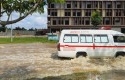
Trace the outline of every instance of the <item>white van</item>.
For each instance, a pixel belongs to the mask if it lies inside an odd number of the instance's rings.
[[[122,33],[117,31],[109,30],[62,30],[60,37],[59,42],[57,46],[58,52],[58,57],[68,57],[73,58],[81,56],[87,57],[85,56],[92,57],[111,57],[124,56],[125,54],[125,35]]]

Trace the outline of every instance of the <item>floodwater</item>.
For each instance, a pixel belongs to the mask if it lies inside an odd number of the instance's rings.
[[[73,59],[61,59],[57,57],[57,54],[56,45],[39,43],[32,43],[28,44],[1,44],[0,47],[0,80],[125,80],[125,57],[112,58],[102,59],[92,59],[87,57],[87,58],[82,57]]]

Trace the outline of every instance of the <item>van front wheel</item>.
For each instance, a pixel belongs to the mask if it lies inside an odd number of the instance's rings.
[[[124,56],[125,56],[125,52],[117,52],[115,57]]]
[[[81,57],[86,57],[87,55],[87,53],[85,52],[77,52],[76,57],[76,58]]]

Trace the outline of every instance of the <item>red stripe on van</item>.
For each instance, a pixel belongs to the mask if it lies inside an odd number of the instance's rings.
[[[92,47],[94,46],[85,45],[87,46],[75,45],[60,45],[60,47]]]
[[[80,45],[60,45],[60,47],[90,47],[88,48],[92,47],[94,50],[96,47],[99,48],[125,48],[125,46],[98,46],[94,45],[93,43],[93,46],[87,45],[82,46]]]

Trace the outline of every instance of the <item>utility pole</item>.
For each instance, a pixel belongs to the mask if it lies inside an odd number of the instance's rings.
[[[2,14],[1,15],[2,11],[2,1],[4,0],[0,0],[0,18],[1,18]],[[0,20],[1,20],[1,19],[0,19]]]
[[[3,0],[0,0],[0,21],[1,19],[1,14],[2,5],[1,1]]]
[[[1,16],[2,8],[2,2],[1,1],[3,0],[0,0],[0,21],[1,23],[1,17],[2,15]],[[2,26],[0,23],[0,27]]]
[[[0,18],[1,16],[1,0],[0,1]]]

